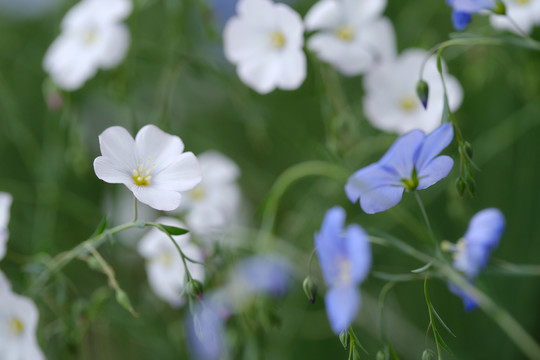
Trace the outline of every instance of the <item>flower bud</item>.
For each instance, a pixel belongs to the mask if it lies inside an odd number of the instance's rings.
[[[427,109],[427,105],[429,93],[429,87],[427,83],[423,80],[419,80],[416,85],[416,93],[424,108],[425,109]]]
[[[462,177],[458,177],[456,180],[456,188],[459,195],[462,196],[464,195],[465,187],[465,183]]]
[[[188,283],[187,285],[188,293],[192,296],[196,298],[201,298],[203,293],[203,286],[201,282],[197,280],[193,279],[191,279]]]
[[[348,330],[345,330],[339,334],[339,338],[344,348],[347,349],[349,344],[350,338],[350,336]]]
[[[309,300],[312,304],[315,302],[317,295],[318,289],[318,285],[316,279],[310,276],[308,276],[304,279],[303,284],[303,288],[305,293]]]
[[[475,196],[476,190],[476,183],[474,179],[470,173],[466,176],[465,180],[465,184],[468,190],[469,194],[473,197]]]
[[[422,355],[422,360],[433,360],[437,359],[435,352],[434,352],[430,349],[425,349]]]
[[[506,8],[505,4],[501,1],[496,1],[493,10],[493,12],[498,15],[506,15]]]
[[[382,350],[377,351],[376,360],[386,360],[387,358],[385,354]]]
[[[473,150],[471,145],[469,142],[465,141],[461,144],[461,145],[465,154],[471,159],[472,159],[473,154]]]

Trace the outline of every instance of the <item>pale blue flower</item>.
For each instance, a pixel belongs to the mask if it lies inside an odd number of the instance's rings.
[[[495,208],[489,208],[479,212],[473,216],[469,224],[467,231],[462,239],[460,239],[454,249],[455,252],[453,266],[465,274],[468,280],[473,283],[479,272],[486,266],[491,253],[497,246],[505,228],[505,219],[501,211]],[[450,290],[463,299],[466,310],[469,311],[473,309],[477,306],[476,301],[468,296],[460,289],[453,285],[450,285]]]
[[[493,8],[494,4],[494,0],[447,0],[448,5],[453,7],[452,19],[455,29],[460,31],[465,29],[471,20],[471,15],[479,12],[486,9]]]
[[[244,293],[254,294],[283,295],[288,289],[291,278],[290,274],[292,271],[290,264],[284,259],[276,255],[258,255],[246,259],[236,265],[232,273],[232,282],[240,283]]]
[[[353,224],[344,229],[345,211],[340,207],[334,207],[326,212],[320,232],[315,235],[315,244],[317,253],[324,279],[329,288],[325,297],[325,303],[329,320],[333,331],[338,334],[347,329],[356,315],[361,304],[361,297],[357,287],[366,277],[371,266],[371,250],[367,235],[361,227]]]
[[[443,149],[449,145],[453,138],[453,129],[451,124],[447,123],[439,127],[427,136],[421,130],[414,130],[399,137],[381,159],[377,162],[359,170],[350,177],[345,187],[345,191],[351,202],[356,203],[359,199],[361,208],[367,213],[371,214],[384,211],[396,205],[401,199],[404,190],[410,191],[426,189],[448,175],[453,166],[453,160],[448,156],[437,156]]]
[[[195,313],[191,315],[186,324],[187,335],[189,348],[195,359],[208,360],[221,359],[228,350],[226,345],[224,317],[220,312],[220,307],[215,305],[212,301],[200,303],[199,307]]]

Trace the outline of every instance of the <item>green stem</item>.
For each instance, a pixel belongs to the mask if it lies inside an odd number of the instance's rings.
[[[442,360],[442,353],[440,345],[438,339],[436,325],[434,320],[432,306],[429,298],[427,286],[428,282],[428,277],[426,277],[424,281],[424,293],[429,315],[430,322],[428,326],[428,332],[430,326],[432,329],[436,345],[438,357],[439,360]]]
[[[138,198],[134,197],[134,218],[133,222],[136,222],[138,218],[138,206],[137,199]]]
[[[419,206],[425,222],[427,227],[430,239],[433,244],[435,248],[436,253],[439,253],[439,245],[435,238],[429,219],[426,211],[422,201],[417,191],[414,191],[415,197]]]

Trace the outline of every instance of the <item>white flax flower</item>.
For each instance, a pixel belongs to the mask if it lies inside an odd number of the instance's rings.
[[[368,71],[377,63],[394,58],[396,53],[396,44],[394,30],[392,24],[388,19],[381,16],[386,4],[386,0],[321,0],[310,9],[305,18],[305,24],[308,31],[318,31],[308,39],[308,48],[316,53],[319,58],[335,67],[343,74],[347,76],[359,75]]]
[[[12,197],[9,193],[0,192],[0,261],[5,256],[6,252],[6,245],[9,235],[8,229],[7,227],[9,222],[10,214],[10,209],[12,202]]]
[[[237,4],[237,15],[229,20],[224,29],[224,48],[227,59],[236,65],[238,75],[243,82],[261,94],[268,93],[276,88],[288,90],[293,90],[299,87],[306,77],[306,58],[302,50],[303,42],[303,25],[301,17],[287,5],[274,3],[270,0],[239,0]]]
[[[364,77],[365,96],[364,101],[364,111],[369,122],[375,127],[383,131],[403,134],[414,129],[419,129],[427,133],[431,132],[441,124],[444,103],[442,82],[437,69],[436,60],[433,56],[427,61],[423,74],[423,80],[429,84],[429,95],[426,110],[416,95],[416,84],[419,79],[419,74],[422,63],[427,55],[426,51],[419,49],[408,49],[395,59],[379,65]],[[446,72],[446,67],[443,63],[443,72],[446,83],[450,109],[454,111],[460,106],[463,96],[462,88],[457,80]]]
[[[490,21],[493,27],[504,30],[509,30],[515,33],[520,34],[519,28],[521,30],[528,34],[530,34],[536,25],[540,24],[540,0],[503,0],[503,2],[506,6],[506,15],[490,15]],[[517,24],[518,28],[508,19],[510,18]]]
[[[185,269],[181,257],[176,247],[167,235],[153,227],[141,240],[138,247],[139,254],[146,260],[146,267],[148,279],[151,287],[157,296],[166,301],[173,307],[181,306],[184,302],[184,297],[181,296],[185,285]],[[203,255],[200,249],[190,241],[190,233],[182,235],[172,236],[186,256],[196,261],[203,262]],[[191,277],[203,283],[205,275],[204,266],[186,261]],[[155,221],[161,224],[183,228],[186,228],[182,223],[175,219],[171,218],[160,218]]]
[[[0,359],[5,360],[40,360],[45,358],[37,342],[36,335],[36,329],[39,315],[36,306],[30,299],[14,293],[11,289],[11,285],[0,270]]]
[[[130,39],[129,31],[126,25],[121,22],[132,12],[132,0],[82,0],[69,10],[62,21],[61,28],[62,32],[49,48],[43,61],[43,67],[50,75],[53,81],[60,87],[66,90],[75,90],[79,88],[90,78],[94,76],[99,68],[110,69],[118,65],[124,58],[128,50]]]
[[[170,211],[175,209],[180,205],[181,197],[180,192],[190,190],[196,187],[201,180],[200,170],[197,159],[193,153],[189,152],[183,153],[184,145],[179,137],[165,133],[154,125],[145,125],[138,133],[135,140],[124,127],[115,126],[108,128],[99,136],[99,140],[102,156],[97,157],[94,162],[94,167],[97,177],[106,182],[123,184],[131,190],[137,199],[157,210]]]

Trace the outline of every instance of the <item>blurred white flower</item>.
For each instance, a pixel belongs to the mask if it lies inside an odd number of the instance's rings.
[[[540,24],[540,0],[501,0],[506,6],[506,15],[490,15],[490,21],[493,27],[504,30],[508,30],[518,34],[519,32],[509,19],[510,18],[515,21],[519,28],[528,34],[532,32],[534,26]]]
[[[9,282],[0,270],[0,359],[5,360],[40,360],[45,358],[37,342],[36,335],[36,329],[39,315],[36,306],[30,299],[13,293]]]
[[[176,307],[181,306],[184,302],[184,298],[181,294],[185,284],[185,271],[181,257],[177,249],[168,236],[154,227],[142,238],[139,244],[138,250],[141,256],[146,259],[146,267],[149,283],[153,290],[159,297],[168,302],[171,306]],[[173,237],[186,256],[196,261],[203,262],[203,255],[200,249],[190,241],[190,233]],[[205,276],[204,266],[187,261],[188,268],[193,278],[203,283]],[[185,228],[184,224],[177,220],[172,218],[160,218],[155,221],[161,224],[183,228]]]
[[[420,49],[408,49],[394,60],[379,65],[364,77],[365,96],[364,101],[364,111],[367,118],[374,127],[384,131],[402,134],[417,128],[427,133],[437,128],[441,123],[444,101],[442,83],[437,69],[436,60],[433,56],[428,60],[424,70],[423,79],[429,84],[429,96],[426,110],[416,95],[416,84],[419,79],[419,71],[427,52]],[[450,109],[454,111],[460,106],[463,96],[462,88],[457,80],[443,69],[447,88]]]
[[[130,40],[129,30],[125,24],[120,22],[132,12],[132,5],[131,0],[82,0],[68,11],[61,24],[62,32],[49,48],[43,62],[43,66],[58,86],[66,90],[75,90],[79,88],[90,78],[94,76],[99,68],[108,69],[115,67],[123,60],[127,52]]]
[[[121,183],[130,189],[138,200],[158,210],[170,211],[175,209],[179,206],[181,199],[180,192],[193,189],[201,180],[200,170],[197,159],[192,152],[183,153],[184,145],[179,137],[165,133],[154,125],[145,125],[138,133],[135,139],[122,127],[116,126],[108,128],[99,136],[99,140],[102,156],[97,157],[94,162],[94,167],[97,177],[108,183]]]
[[[201,170],[201,182],[196,188],[189,192],[183,194],[183,200],[180,208],[187,211],[185,219],[189,229],[195,233],[202,234],[206,234],[215,230],[223,230],[227,225],[238,222],[238,218],[241,199],[241,190],[237,183],[240,172],[239,168],[234,162],[224,155],[216,151],[211,150],[197,155]]]
[[[7,227],[9,222],[10,214],[10,209],[12,202],[12,196],[9,194],[4,192],[0,192],[0,261],[5,256],[6,250],[6,245],[9,235],[8,229]]]
[[[319,30],[316,34],[312,35],[308,41],[308,48],[314,51],[320,59],[332,65],[345,75],[352,76],[367,72],[377,63],[394,58],[396,54],[396,46],[395,35],[392,23],[381,15],[386,5],[386,0],[321,0],[312,7],[307,14],[305,20],[306,29],[310,31]]]
[[[236,65],[238,75],[243,82],[263,95],[277,88],[291,90],[298,88],[306,78],[306,58],[302,50],[303,42],[303,25],[301,17],[287,5],[274,3],[270,0],[240,0],[237,4],[238,15],[230,19],[227,23],[224,30],[224,48],[227,59]]]

